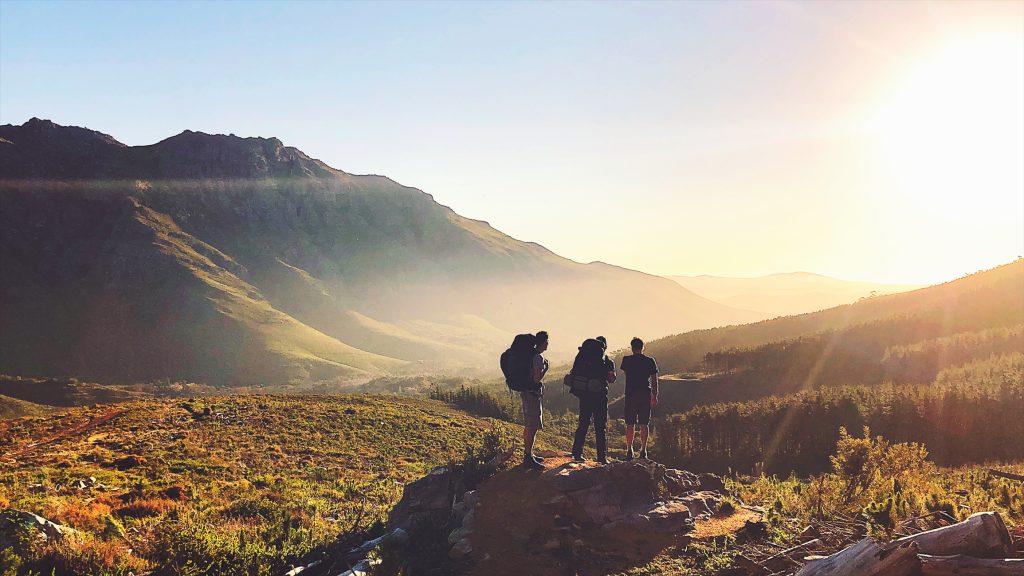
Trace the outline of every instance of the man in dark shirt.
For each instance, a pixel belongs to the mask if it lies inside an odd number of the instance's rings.
[[[655,359],[643,354],[644,342],[635,336],[631,341],[632,355],[622,357],[620,368],[626,373],[625,396],[624,402],[626,427],[627,459],[632,459],[634,455],[633,446],[636,426],[639,425],[641,436],[641,446],[638,457],[646,459],[648,457],[647,450],[651,412],[658,402],[658,369]]]
[[[588,339],[580,349],[572,368],[572,373],[581,376],[599,384],[599,390],[573,392],[579,399],[579,420],[575,435],[572,453],[574,461],[583,462],[583,449],[591,420],[594,426],[597,461],[602,464],[607,464],[606,427],[608,412],[608,384],[616,381],[614,362],[605,355],[607,348],[607,341],[602,335],[594,339]]]

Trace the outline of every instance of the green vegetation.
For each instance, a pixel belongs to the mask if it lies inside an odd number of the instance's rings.
[[[748,472],[761,462],[768,474],[809,474],[828,468],[828,457],[839,436],[841,426],[854,431],[866,426],[895,442],[923,442],[939,465],[953,466],[990,461],[1012,461],[1024,459],[1024,381],[1024,352],[981,359],[940,372],[932,385],[895,385],[828,388],[743,403],[706,405],[667,419],[658,430],[656,452],[667,463],[689,469],[725,471],[730,469]]]
[[[16,551],[21,573],[56,570],[58,574],[122,574],[155,570],[155,574],[280,574],[290,562],[345,535],[372,533],[401,495],[403,484],[420,476],[434,466],[495,448],[483,446],[485,437],[514,438],[518,428],[502,421],[477,419],[433,401],[377,396],[308,397],[294,396],[207,397],[188,401],[145,401],[94,408],[76,408],[44,418],[0,421],[0,506],[29,511],[80,530],[60,544],[34,545]],[[551,447],[549,436],[540,441]]]
[[[882,538],[891,538],[897,528],[921,516],[936,515],[947,521],[960,521],[976,511],[996,510],[1000,513],[1009,526],[1024,524],[1024,487],[1018,482],[992,477],[982,468],[940,469],[928,460],[928,450],[918,443],[891,443],[865,427],[862,437],[851,436],[843,429],[830,459],[831,471],[805,479],[766,476],[729,481],[729,488],[746,502],[758,504],[766,508],[770,535],[780,544],[789,543],[812,519],[853,521],[860,524],[866,532]],[[1003,468],[1020,473],[1024,466],[1019,464]]]

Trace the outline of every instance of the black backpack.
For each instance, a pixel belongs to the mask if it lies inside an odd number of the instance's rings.
[[[533,380],[533,358],[535,354],[536,338],[533,334],[520,334],[515,337],[511,346],[500,355],[500,367],[505,377],[506,383],[510,391],[518,392],[540,388]]]
[[[565,378],[564,383],[570,387],[570,393],[577,396],[583,393],[607,393],[607,368],[604,357],[604,344],[595,339],[587,339],[580,347],[573,364],[572,370]]]

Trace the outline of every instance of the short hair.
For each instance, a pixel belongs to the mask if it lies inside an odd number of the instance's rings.
[[[549,338],[549,336],[547,332],[542,330],[542,331],[537,332],[535,337],[538,343],[547,342]]]
[[[606,346],[607,346],[607,339],[603,336],[597,336],[596,339]]]
[[[644,341],[637,337],[633,337],[630,343],[632,349],[642,349],[644,346]]]

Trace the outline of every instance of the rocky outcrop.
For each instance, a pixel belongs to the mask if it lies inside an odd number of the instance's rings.
[[[696,521],[718,514],[726,496],[721,480],[713,475],[699,475],[669,468],[650,460],[618,462],[603,466],[560,458],[547,460],[548,470],[538,473],[515,469],[493,477],[454,506],[449,555],[472,574],[605,574],[643,564],[670,544],[684,542]]]
[[[549,453],[542,472],[530,471],[517,467],[490,477],[473,490],[466,490],[461,468],[441,466],[405,486],[401,500],[393,507],[385,534],[353,548],[324,564],[312,563],[294,569],[289,575],[304,574],[339,576],[323,567],[342,565],[348,567],[340,576],[361,576],[372,571],[376,549],[387,549],[389,553],[423,544],[414,541],[426,525],[443,529],[450,564],[443,569],[452,574],[555,576],[569,573],[584,576],[622,572],[646,563],[670,546],[684,544],[696,524],[726,511],[726,493],[720,477],[672,469],[648,459],[603,465],[573,462],[563,454]]]
[[[0,512],[0,550],[10,547],[17,549],[37,541],[60,541],[76,533],[75,529],[58,524],[30,512],[9,509]]]

